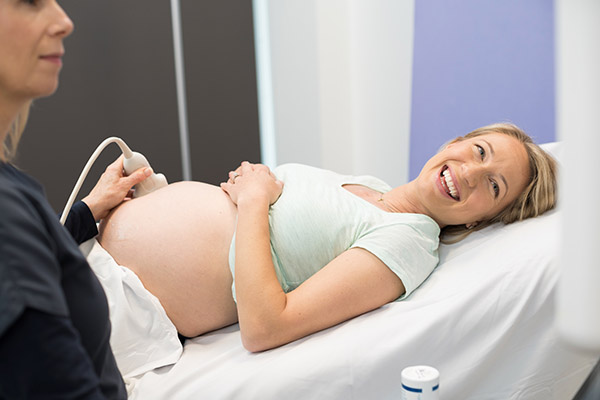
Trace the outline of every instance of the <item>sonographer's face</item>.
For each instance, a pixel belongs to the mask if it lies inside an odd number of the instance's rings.
[[[73,31],[73,23],[55,0],[0,0],[0,95],[16,100],[27,100],[52,94],[58,86],[58,77],[62,64],[62,57],[64,53],[63,39]]]

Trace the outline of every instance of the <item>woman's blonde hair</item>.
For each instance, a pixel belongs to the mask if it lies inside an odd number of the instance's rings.
[[[0,161],[9,162],[14,159],[20,139],[24,130],[28,119],[31,102],[24,105],[17,115],[10,127],[7,135],[2,146],[2,152],[0,152]]]
[[[554,158],[533,142],[530,136],[514,124],[506,123],[498,123],[479,128],[462,137],[458,137],[449,143],[493,133],[501,133],[515,138],[523,144],[528,156],[530,171],[529,181],[523,192],[512,202],[494,217],[486,221],[479,222],[476,227],[469,229],[464,225],[452,225],[444,227],[441,234],[442,242],[447,243],[454,243],[460,241],[474,231],[482,229],[497,222],[507,224],[538,216],[555,207],[557,199],[557,163]]]

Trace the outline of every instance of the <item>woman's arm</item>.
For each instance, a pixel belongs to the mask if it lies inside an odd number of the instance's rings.
[[[92,213],[87,204],[82,201],[75,202],[70,210],[67,218],[65,221],[64,226],[78,244],[82,243],[98,234],[98,231],[96,226],[96,222]]]
[[[234,183],[231,178],[223,187],[238,206],[238,220],[236,234],[236,250],[235,279],[239,321],[243,344],[249,350],[255,352],[276,347],[329,327],[379,307],[399,297],[405,291],[402,282],[384,263],[371,253],[359,248],[350,249],[339,256],[292,292],[284,293],[276,277],[271,256],[268,217],[269,206],[278,198],[276,179],[266,169],[259,178],[253,167],[244,163]]]

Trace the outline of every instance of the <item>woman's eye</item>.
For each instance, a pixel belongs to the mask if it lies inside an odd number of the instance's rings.
[[[499,186],[496,182],[492,180],[491,182],[494,192],[494,196],[497,198],[499,194]]]
[[[480,155],[482,160],[485,158],[485,151],[482,146],[476,145],[476,147]]]
[[[37,4],[38,0],[22,0],[22,2],[32,6],[35,6]]]

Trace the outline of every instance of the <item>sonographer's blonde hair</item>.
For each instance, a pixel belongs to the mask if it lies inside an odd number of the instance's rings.
[[[514,124],[508,123],[498,123],[479,128],[462,137],[455,138],[451,143],[491,133],[501,133],[515,138],[523,144],[528,156],[530,174],[527,186],[518,197],[494,217],[486,221],[480,221],[475,228],[469,229],[464,225],[452,225],[442,228],[442,243],[456,243],[474,231],[482,229],[494,223],[499,222],[506,224],[538,216],[555,207],[557,199],[557,164],[554,158],[533,142],[530,136]]]
[[[3,144],[2,145],[2,152],[0,152],[0,159],[5,162],[9,162],[15,157],[19,141],[25,128],[29,114],[31,102],[27,102],[21,109],[11,125]]]

